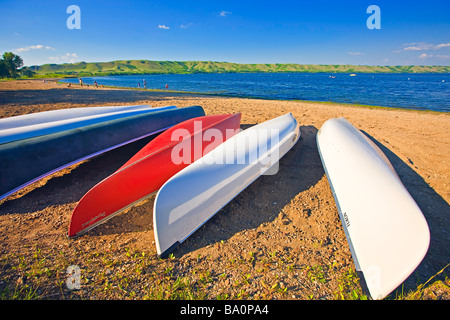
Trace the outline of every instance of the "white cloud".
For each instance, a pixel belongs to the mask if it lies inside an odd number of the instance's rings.
[[[404,48],[402,49],[405,51],[419,51],[438,50],[446,47],[450,47],[450,43],[441,43],[436,45],[424,42],[419,42],[421,43],[414,43],[406,44]]]
[[[221,11],[219,14],[219,16],[224,17],[225,17],[232,14],[232,12],[225,11]]]
[[[32,50],[38,50],[42,49],[49,50],[55,50],[55,49],[49,46],[40,45],[39,43],[39,45],[35,45],[19,48],[14,51],[21,52],[26,52]]]
[[[406,47],[402,50],[409,51],[416,51],[425,50],[420,47],[416,46],[409,46],[411,47]]]
[[[450,47],[450,43],[440,43],[442,44],[437,44],[439,45],[435,46],[439,48]]]
[[[356,56],[357,55],[362,55],[362,53],[360,52],[347,52],[347,54]]]
[[[61,56],[59,56],[49,57],[49,59],[55,62],[62,63],[73,63],[79,60],[78,57],[79,56],[75,53],[66,53],[65,55]]]
[[[158,25],[159,30],[160,29],[164,29],[167,30],[171,28],[164,25]]]
[[[182,29],[186,29],[194,25],[192,24],[194,23],[190,23],[186,24],[181,24],[180,27]]]
[[[450,55],[442,55],[438,54],[436,55],[423,53],[418,57],[421,59],[435,58],[444,59],[450,59]]]

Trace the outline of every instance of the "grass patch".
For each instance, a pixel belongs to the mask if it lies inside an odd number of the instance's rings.
[[[164,260],[158,259],[155,253],[110,246],[111,248],[82,253],[65,248],[61,250],[43,249],[39,247],[30,247],[27,254],[10,254],[2,256],[0,260],[0,300],[69,299],[136,299],[167,300],[203,300],[208,299],[229,300],[244,299],[248,300],[271,299],[323,299],[346,300],[364,300],[369,299],[362,291],[354,268],[342,268],[336,263],[328,265],[317,264],[299,265],[296,256],[284,251],[273,251],[264,253],[251,251],[228,258],[214,259],[210,256],[199,256],[186,259],[179,259],[172,256]],[[394,293],[387,299],[404,300],[439,299],[450,296],[450,281],[446,274],[447,266],[408,294]],[[71,264],[80,268],[80,290],[69,290],[66,284],[68,277],[66,270]]]

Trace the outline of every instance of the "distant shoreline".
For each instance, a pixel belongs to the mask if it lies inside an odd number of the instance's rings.
[[[132,75],[171,74],[221,73],[334,73],[338,74],[347,73],[407,73],[415,74],[419,73],[444,74],[450,73],[450,66],[427,66],[421,65],[399,66],[375,66],[353,65],[342,65],[294,64],[288,63],[282,64],[278,63],[258,64],[244,64],[227,62],[205,61],[162,61],[140,60],[118,60],[109,62],[87,62],[56,64],[47,64],[39,66],[30,66],[29,69],[36,73],[36,77],[78,77],[101,76]]]

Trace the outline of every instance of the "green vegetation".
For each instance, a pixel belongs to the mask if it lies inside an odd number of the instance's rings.
[[[0,78],[9,78],[28,77],[32,77],[34,74],[34,72],[28,68],[23,66],[23,61],[21,57],[10,52],[5,52],[0,59]]]
[[[70,64],[47,64],[40,66],[32,66],[28,68],[39,76],[43,75],[51,77],[74,77],[131,74],[178,74],[201,73],[233,73],[266,72],[298,72],[321,73],[450,73],[450,66],[369,66],[347,65],[312,65],[290,64],[242,64],[225,62],[205,61],[161,61],[139,60],[117,60],[119,61],[91,63],[82,62]]]
[[[224,300],[249,299],[253,300],[266,299],[290,299],[367,300],[367,296],[362,292],[357,275],[353,267],[343,267],[339,263],[302,265],[294,254],[279,251],[269,252],[250,252],[232,257],[215,258],[201,255],[192,258],[178,259],[172,256],[165,260],[158,259],[155,253],[136,250],[110,245],[110,249],[88,252],[82,258],[64,248],[46,251],[37,246],[31,247],[27,255],[12,253],[0,256],[0,300],[73,299],[113,299],[200,300],[211,299]],[[413,291],[403,292],[403,288],[392,293],[387,299],[404,300],[447,299],[450,291],[450,281],[445,271],[450,265],[448,265]],[[81,289],[71,291],[66,286],[68,266],[76,264],[80,267]]]

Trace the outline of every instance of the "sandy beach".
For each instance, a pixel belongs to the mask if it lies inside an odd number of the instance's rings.
[[[201,105],[207,114],[242,113],[242,129],[290,112],[301,125],[301,139],[280,162],[279,172],[272,176],[262,176],[245,190],[188,239],[178,247],[170,259],[161,260],[156,257],[152,220],[153,196],[78,238],[69,240],[66,235],[70,216],[77,203],[88,190],[117,169],[145,145],[146,141],[139,141],[63,170],[24,189],[0,202],[0,292],[5,298],[76,299],[157,299],[186,298],[213,299],[359,299],[363,294],[358,283],[352,258],[331,191],[320,160],[316,144],[316,133],[329,118],[344,117],[375,140],[392,163],[402,181],[423,212],[431,231],[431,243],[426,257],[401,288],[389,295],[391,299],[450,299],[450,281],[441,270],[450,263],[450,119],[448,114],[299,101],[277,101],[162,92],[71,86],[38,80],[0,81],[0,118],[55,109],[95,106],[150,104],[155,107],[173,105],[180,107]],[[69,265],[79,266],[81,273],[81,289],[71,291],[66,285],[66,271]]]

